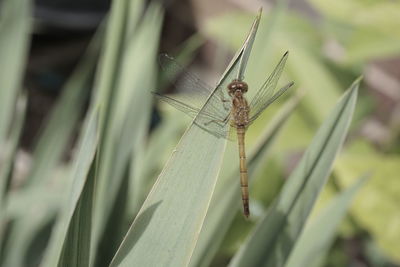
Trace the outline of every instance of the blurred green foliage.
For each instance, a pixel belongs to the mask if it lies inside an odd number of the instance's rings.
[[[156,4],[145,5],[141,0],[114,1],[108,19],[98,31],[81,62],[67,83],[40,136],[32,155],[32,164],[26,177],[19,177],[16,168],[18,158],[18,141],[24,119],[26,98],[22,90],[23,72],[30,40],[30,2],[25,0],[9,0],[2,3],[0,23],[0,54],[3,61],[0,68],[0,210],[0,266],[109,266],[113,258],[112,266],[127,266],[157,262],[162,266],[226,266],[232,257],[231,265],[256,266],[261,262],[270,266],[294,266],[292,262],[308,262],[312,254],[310,243],[321,244],[320,258],[312,266],[343,266],[354,261],[345,251],[346,240],[361,238],[360,250],[372,266],[385,266],[390,262],[400,262],[399,189],[400,158],[394,149],[391,154],[359,134],[359,126],[374,112],[375,106],[362,86],[349,138],[333,169],[333,173],[312,217],[307,219],[347,131],[357,96],[357,84],[337,103],[344,90],[372,61],[397,55],[400,51],[399,19],[400,3],[393,1],[340,0],[336,1],[309,0],[309,4],[319,13],[311,18],[288,8],[283,0],[263,15],[245,74],[251,88],[259,88],[285,50],[291,51],[281,82],[295,80],[296,89],[271,106],[248,131],[249,170],[252,183],[250,190],[253,215],[250,221],[245,221],[239,213],[238,172],[236,146],[229,146],[221,164],[224,142],[202,133],[191,124],[179,144],[175,146],[187,123],[182,114],[161,105],[163,121],[149,134],[149,127],[153,105],[151,92],[157,87],[156,59],[163,14],[161,7]],[[211,19],[202,31],[208,39],[213,39],[231,53],[239,49],[255,15],[236,11]],[[83,111],[84,102],[90,94],[90,103],[70,162],[61,160]],[[338,237],[336,229],[360,184],[354,180],[369,171],[370,177],[358,193]],[[178,58],[186,64],[202,41],[197,35],[187,42]],[[297,163],[314,135],[313,141],[301,163]],[[231,67],[237,71],[240,54]],[[249,90],[250,98],[258,90]],[[305,95],[300,103],[301,90]]]
[[[282,7],[273,9],[261,23],[260,39],[267,35],[266,41],[256,42],[255,51],[268,49],[267,53],[254,52],[255,57],[250,60],[248,76],[250,80],[260,83],[265,74],[257,71],[276,59],[273,55],[278,55],[284,50],[290,50],[290,57],[287,68],[288,79],[295,81],[297,86],[308,91],[297,112],[292,115],[285,130],[280,136],[274,156],[280,162],[284,162],[287,151],[299,151],[307,143],[319,120],[324,117],[345,83],[351,80],[367,66],[371,61],[398,55],[400,51],[400,35],[396,34],[399,23],[398,14],[400,7],[399,2],[383,1],[369,1],[351,0],[327,1],[309,0],[311,6],[320,13],[312,19],[298,12],[286,10]],[[399,206],[395,191],[399,188],[400,183],[397,177],[400,170],[400,163],[397,155],[387,155],[367,141],[360,142],[355,139],[334,169],[337,181],[341,186],[347,186],[358,176],[366,172],[371,172],[372,176],[366,187],[360,193],[352,209],[361,229],[368,231],[392,260],[399,261],[399,234],[398,223]],[[238,46],[239,40],[235,38],[246,32],[245,26],[252,18],[248,15],[237,13],[218,17],[208,23],[206,29],[207,35],[232,49]],[[355,130],[369,114],[374,113],[374,107],[371,103],[370,96],[361,90],[361,97],[357,110],[356,119],[353,123]],[[258,131],[258,123],[250,131],[250,135],[253,139],[258,134],[251,134]],[[270,117],[267,112],[260,124],[266,123]],[[256,188],[265,188],[264,184],[260,183]],[[261,42],[263,47],[257,47]],[[335,48],[329,50],[329,45]],[[265,195],[259,199],[266,199]],[[381,214],[376,216],[370,214]]]

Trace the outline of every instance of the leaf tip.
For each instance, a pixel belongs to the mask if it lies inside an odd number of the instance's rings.
[[[257,15],[258,20],[261,16],[263,9],[262,5],[258,10]]]
[[[363,76],[361,75],[353,82],[348,91],[352,92],[353,93],[354,91],[354,94],[357,94],[359,86],[363,78]]]
[[[359,84],[362,80],[363,79],[363,75],[360,75],[353,83],[353,85],[359,85]]]

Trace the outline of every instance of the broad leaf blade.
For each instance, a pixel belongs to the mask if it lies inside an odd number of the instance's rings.
[[[344,140],[350,123],[356,102],[359,80],[357,80],[341,99],[317,133],[302,159],[286,183],[280,195],[270,210],[256,228],[249,239],[235,256],[230,265],[231,266],[282,266],[286,261],[300,233],[320,191],[325,183],[336,155],[338,152]]]
[[[193,122],[182,138],[144,203],[113,260],[110,266],[184,266],[188,265],[209,205],[221,164],[223,151],[225,147],[226,139],[219,139],[198,127]],[[238,76],[241,71],[241,60],[250,50],[246,42],[236,55],[222,77],[214,92],[218,90],[222,85]],[[250,35],[255,35],[256,31],[252,31]]]
[[[190,262],[190,266],[209,266],[210,263],[221,244],[238,210],[240,199],[240,189],[238,181],[239,168],[220,177],[214,194],[204,223],[200,235],[196,248]],[[248,160],[249,176],[251,181],[254,172],[265,159],[273,144],[275,139],[278,135],[289,117],[299,102],[299,98],[297,96],[284,105],[265,131],[261,136],[260,140],[249,154]],[[228,162],[232,160],[237,160],[237,155],[228,156]]]

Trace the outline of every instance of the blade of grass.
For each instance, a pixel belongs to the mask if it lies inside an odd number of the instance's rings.
[[[193,255],[190,262],[190,266],[209,266],[212,260],[220,246],[234,218],[237,213],[240,200],[240,188],[237,180],[239,171],[237,167],[237,170],[228,173],[222,176],[219,180],[208,211],[205,221],[201,230],[199,240],[197,244]],[[275,139],[294,110],[298,105],[300,97],[296,96],[284,105],[279,112],[273,119],[270,124],[261,135],[261,137],[258,142],[249,154],[248,161],[250,182],[254,173],[260,165],[265,162],[265,159],[273,144]],[[234,161],[227,159],[228,163]],[[237,155],[232,155],[236,159]]]
[[[100,36],[97,36],[90,46],[86,55],[66,84],[62,94],[52,113],[48,124],[40,138],[39,142],[35,149],[33,156],[34,160],[32,168],[28,176],[28,186],[22,190],[28,190],[31,188],[42,188],[44,192],[48,191],[48,180],[53,177],[52,175],[64,149],[71,134],[72,130],[78,119],[89,91],[89,87],[92,75],[94,71],[99,43]],[[13,263],[8,266],[19,266],[14,264],[22,259],[21,255],[25,255],[27,248],[39,227],[40,227],[54,215],[53,210],[49,210],[47,215],[37,214],[37,224],[33,223],[26,228],[32,214],[29,212],[16,219],[16,223],[11,229],[12,238],[6,247],[6,262]],[[34,208],[35,204],[41,207],[39,198],[37,204],[34,199],[30,203]],[[42,220],[38,217],[42,216]]]
[[[200,230],[205,217],[222,160],[222,153],[225,147],[226,140],[217,138],[192,123],[182,138],[149,194],[116,254],[110,266],[184,266],[188,265],[197,241]],[[246,41],[229,65],[217,86],[216,90],[221,87],[225,88],[226,83],[244,72],[240,67],[246,65],[242,58],[247,58],[252,44]],[[256,29],[252,28],[250,35],[256,35]]]
[[[15,160],[15,156],[17,151],[17,147],[19,139],[22,129],[26,111],[27,98],[25,94],[22,94],[17,102],[14,113],[16,114],[11,128],[10,136],[10,140],[5,144],[4,153],[3,159],[0,166],[0,208],[1,210],[4,206],[5,195],[12,175],[12,170]],[[0,212],[0,217],[3,215]],[[0,222],[2,221],[0,218]]]
[[[17,125],[23,122],[23,117],[20,112],[14,117],[15,106],[24,75],[24,68],[28,52],[28,48],[30,40],[31,22],[30,18],[31,12],[31,4],[29,0],[5,0],[0,3],[0,58],[3,62],[0,65],[0,79],[1,83],[0,94],[0,147],[1,153],[4,158],[0,164],[1,168],[0,179],[0,209],[4,210],[5,193],[7,185],[9,181],[9,175],[12,167],[16,146],[22,125]],[[4,227],[3,217],[4,213],[0,211],[0,228]],[[2,245],[2,236],[3,229],[0,229],[0,248]],[[9,134],[11,140],[7,141]],[[15,124],[12,127],[13,119]],[[11,128],[11,133],[8,132]]]
[[[18,93],[21,85],[25,69],[24,68],[28,50],[30,39],[31,21],[30,17],[31,13],[31,5],[29,0],[7,0],[1,2],[0,13],[0,58],[2,62],[0,65],[0,79],[1,83],[0,94],[0,148],[4,145],[13,117],[14,108]]]
[[[19,217],[18,220],[12,221],[11,230],[7,235],[7,241],[4,247],[3,253],[1,258],[2,264],[1,266],[26,266],[26,258],[28,250],[33,241],[37,235],[45,226],[50,224],[54,218],[57,212],[56,208],[58,208],[57,203],[59,196],[54,198],[55,203],[37,203],[42,200],[45,200],[36,198],[34,204],[30,203],[32,199],[28,197],[36,196],[30,191],[39,191],[37,190],[29,190],[24,194],[29,202],[25,202],[22,217]],[[48,192],[45,190],[41,190],[42,196]],[[52,200],[52,198],[48,196],[47,200]],[[8,211],[7,215],[14,211]],[[6,204],[9,205],[11,200]],[[14,230],[18,228],[18,232]]]
[[[75,126],[82,112],[85,103],[89,95],[92,76],[94,72],[103,34],[102,29],[96,34],[88,49],[84,58],[77,67],[62,90],[62,94],[51,114],[47,122],[45,127],[41,133],[33,154],[34,161],[32,169],[27,180],[28,184],[36,186],[40,183],[44,183],[51,179],[50,174],[58,163],[70,139]]]
[[[17,102],[15,116],[10,134],[10,140],[5,144],[4,155],[3,161],[0,167],[0,210],[2,210],[0,213],[0,251],[2,251],[2,246],[4,238],[6,223],[5,217],[7,217],[4,211],[6,210],[6,197],[8,198],[7,192],[11,179],[16,156],[18,142],[21,134],[25,117],[27,98],[25,94],[22,94],[20,98]]]
[[[300,233],[320,191],[325,183],[336,155],[341,147],[347,132],[355,106],[360,79],[358,79],[344,95],[319,130],[313,140],[302,159],[289,178],[279,196],[269,211],[256,228],[248,240],[242,247],[232,260],[229,266],[282,266],[286,261]]]
[[[359,178],[357,182],[334,198],[320,214],[313,220],[309,226],[307,226],[297,241],[289,258],[285,266],[288,267],[313,267],[322,266],[322,261],[334,240],[336,229],[344,217],[348,208],[350,205],[353,198],[369,177],[364,175],[364,177]]]
[[[130,7],[128,1],[113,1],[111,6],[110,13],[107,20],[105,36],[101,53],[100,60],[95,79],[95,93],[92,99],[92,105],[98,107],[100,112],[99,117],[100,139],[98,153],[96,159],[98,168],[95,173],[98,183],[96,186],[96,197],[94,205],[94,214],[92,239],[91,244],[91,258],[90,263],[93,264],[103,229],[105,225],[105,220],[103,212],[104,207],[98,204],[104,201],[102,192],[98,193],[100,186],[100,191],[102,190],[100,184],[106,184],[102,180],[106,179],[110,173],[112,155],[108,152],[109,148],[102,144],[106,141],[108,131],[113,131],[112,127],[107,127],[108,115],[110,112],[114,88],[117,88],[117,80],[126,40],[127,36],[126,31],[134,31],[137,20],[134,15],[139,16],[142,10],[139,8],[134,12]],[[129,13],[133,16],[130,26],[127,26],[127,19]],[[132,5],[137,4],[140,8],[142,1],[137,1],[132,1]]]
[[[242,80],[244,79],[244,73],[246,69],[247,63],[250,56],[256,35],[255,33],[257,32],[261,17],[262,12],[262,8],[260,8],[257,16],[253,23],[253,24],[246,40],[244,44],[247,48],[248,46],[248,51],[244,54],[240,61],[240,66],[239,71],[237,77],[237,79]]]
[[[121,184],[129,184],[128,178],[129,167],[136,168],[129,165],[131,157],[139,157],[141,148],[145,143],[146,135],[148,131],[152,106],[152,96],[150,92],[155,86],[155,61],[162,18],[162,12],[158,5],[152,4],[146,10],[144,17],[136,27],[133,35],[126,40],[122,39],[124,50],[115,64],[113,71],[118,70],[115,75],[114,86],[109,88],[108,100],[100,99],[99,101],[107,102],[107,111],[101,121],[103,129],[99,159],[98,182],[96,192],[96,198],[94,228],[94,250],[98,245],[104,232],[108,252],[112,250],[110,257],[114,254],[113,247],[117,248],[121,241],[124,233],[128,229],[123,229],[126,210],[123,206],[117,204],[117,199],[125,198],[119,190],[123,190],[124,194],[128,192]],[[118,209],[121,209],[118,216],[109,216]],[[98,101],[104,113],[105,105]],[[107,60],[103,68],[108,68],[107,63],[112,64]],[[111,227],[114,231],[106,231],[106,227]],[[135,21],[138,19],[132,18],[127,21]]]
[[[92,212],[92,204],[95,178],[94,175],[94,159],[98,141],[98,111],[95,109],[87,115],[84,129],[78,146],[79,150],[74,160],[71,178],[73,182],[70,196],[66,200],[52,232],[52,237],[42,264],[42,266],[89,266],[89,260]]]

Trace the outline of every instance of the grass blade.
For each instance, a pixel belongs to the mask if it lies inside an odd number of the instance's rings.
[[[28,190],[27,192],[32,188],[39,190],[40,187],[43,191],[48,190],[48,180],[54,176],[51,175],[55,169],[71,135],[73,129],[78,119],[89,91],[91,78],[95,68],[99,43],[97,38],[92,43],[88,50],[87,54],[72,75],[65,86],[59,100],[51,114],[48,124],[44,130],[34,151],[34,160],[33,165],[28,177],[28,186],[22,190]],[[55,216],[53,211],[48,211],[50,214],[38,213],[35,223],[30,223],[32,214],[27,212],[16,219],[15,225],[11,229],[11,236],[10,241],[5,247],[6,253],[5,262],[10,264],[10,266],[19,266],[15,263],[24,258],[20,256],[25,254],[27,248],[32,240],[34,233],[39,230],[38,227],[42,227],[44,223],[48,222],[51,216]],[[36,206],[43,207],[37,198],[38,202],[30,201],[32,211]]]
[[[48,247],[47,253],[44,259],[43,266],[89,266],[89,260],[91,231],[92,207],[94,184],[94,158],[98,141],[98,114],[97,110],[93,110],[88,116],[85,123],[85,127],[79,145],[79,151],[74,159],[72,176],[71,178],[73,182],[70,196],[65,202],[52,233],[52,238]]]
[[[1,163],[0,168],[0,209],[4,208],[3,202],[5,198],[6,193],[8,184],[9,184],[12,173],[13,164],[15,160],[15,155],[17,151],[17,147],[19,139],[22,129],[26,111],[27,98],[25,94],[22,94],[20,98],[17,102],[15,113],[16,114],[11,129],[10,136],[10,140],[5,144],[4,154],[4,158]],[[0,217],[2,215],[0,212]]]
[[[9,196],[7,195],[8,187],[10,183],[12,175],[15,162],[18,143],[22,130],[25,117],[27,100],[26,95],[22,94],[20,98],[17,102],[15,116],[10,134],[10,140],[5,144],[4,155],[3,161],[0,166],[0,210],[3,210],[0,213],[0,251],[2,251],[3,238],[5,232],[6,222],[5,218],[7,217],[5,212],[7,203],[5,203]]]
[[[83,107],[89,95],[92,78],[95,69],[102,38],[103,37],[102,28],[96,35],[88,48],[85,56],[74,71],[62,90],[62,94],[51,114],[47,122],[46,126],[41,133],[33,154],[34,164],[27,181],[30,185],[35,185],[46,182],[50,178],[49,175],[58,163],[70,139],[75,126],[79,118],[82,113]]]
[[[158,5],[152,4],[146,9],[141,20],[135,17],[141,15],[142,10],[129,17],[125,12],[124,5],[128,5],[130,1],[115,2],[107,34],[112,35],[116,33],[111,32],[115,27],[122,31],[121,35],[127,37],[116,40],[104,50],[103,61],[98,78],[99,86],[98,97],[96,104],[100,106],[101,116],[100,121],[102,130],[99,155],[98,159],[99,165],[97,176],[95,213],[93,241],[94,245],[93,249],[100,249],[104,243],[110,255],[99,252],[101,257],[109,258],[99,260],[104,263],[110,261],[127,230],[125,223],[126,210],[124,206],[118,205],[117,201],[126,198],[129,175],[130,168],[135,168],[134,164],[130,165],[132,157],[137,157],[145,144],[145,140],[147,135],[152,107],[152,96],[150,92],[155,86],[155,61],[162,18],[163,17],[161,9]],[[102,75],[103,71],[109,71],[115,74],[112,81],[108,81]],[[139,23],[133,29],[127,26],[131,21]],[[126,33],[127,27],[134,32]],[[119,46],[123,47],[123,51],[117,50]],[[124,20],[117,16],[127,16]],[[111,215],[118,210],[117,216]],[[117,233],[112,229],[120,229]]]
[[[29,0],[9,0],[7,1],[2,1],[0,8],[0,58],[2,62],[0,65],[0,79],[1,83],[0,94],[0,146],[2,146],[6,138],[12,121],[15,104],[22,81],[24,73],[26,60],[30,38],[31,21],[30,17],[31,9],[31,5]]]
[[[282,266],[286,261],[302,229],[319,193],[326,181],[334,160],[345,138],[352,116],[355,106],[360,78],[351,87],[341,99],[317,133],[302,159],[286,183],[280,195],[266,215],[256,228],[249,239],[235,256],[229,266]]]
[[[244,45],[246,48],[241,58],[239,71],[237,77],[237,79],[242,80],[244,79],[244,74],[247,64],[251,52],[258,28],[260,22],[262,11],[262,9],[260,8],[257,16],[253,23],[253,24],[247,38],[244,43]]]
[[[350,205],[353,198],[358,191],[364,184],[368,177],[364,176],[359,179],[355,184],[335,197],[321,213],[312,222],[309,226],[307,226],[297,241],[295,246],[285,266],[288,267],[307,267],[314,266],[312,267],[322,266],[321,262],[328,251],[334,239],[335,235],[336,229],[344,217],[348,208]]]

